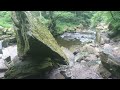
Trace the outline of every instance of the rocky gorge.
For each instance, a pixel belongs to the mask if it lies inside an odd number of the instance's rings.
[[[94,30],[90,29],[88,30],[77,30],[74,32],[66,32],[57,37],[54,37],[50,32],[40,21],[35,18],[28,12],[21,11],[21,12],[14,11],[13,13],[12,11],[12,17],[14,24],[14,28],[16,35],[17,36],[12,37],[1,36],[0,39],[2,43],[3,49],[2,48],[3,54],[2,58],[0,58],[0,78],[3,79],[119,79],[120,77],[120,69],[119,71],[120,63],[120,50],[119,43],[120,45],[120,40],[119,38],[115,39],[110,39],[108,33],[110,32],[104,29],[102,31],[99,27]]]

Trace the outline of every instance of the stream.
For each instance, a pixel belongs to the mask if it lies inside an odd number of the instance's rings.
[[[83,46],[85,44],[90,43],[94,43],[94,42],[96,38],[95,34],[96,36],[96,32],[92,31],[88,31],[86,32],[66,32],[63,34],[57,37],[56,40],[61,47],[63,46],[64,47],[68,49],[73,53],[79,48],[81,48],[81,46]]]
[[[101,64],[100,59],[97,57],[96,57],[95,53],[91,53],[92,52],[97,48],[95,47],[90,46],[94,49],[90,51],[90,53],[88,53],[88,51],[85,49],[84,51],[82,50],[84,47],[85,46],[89,44],[94,44],[96,37],[96,33],[92,31],[88,31],[86,32],[66,32],[58,37],[57,36],[56,40],[60,46],[63,51],[69,59],[69,65],[60,65],[60,67],[52,70],[52,71],[47,73],[47,75],[46,75],[48,79],[103,79],[103,78],[100,74],[98,68],[99,70],[99,65]],[[0,57],[0,78],[4,78],[4,74],[7,69],[6,65],[4,63],[4,59],[5,59],[10,56],[12,61],[14,59],[17,54],[17,45],[13,45],[3,48],[3,54],[1,59]]]
[[[63,46],[69,48],[73,45],[80,45],[85,43],[89,43],[90,41],[90,43],[95,41],[96,37],[95,34],[96,36],[96,32],[92,31],[89,31],[85,32],[67,32],[63,34],[56,38],[57,41],[60,46]]]
[[[75,33],[67,32],[63,34],[56,38],[56,39],[58,43],[61,47],[66,47],[63,50],[63,51],[69,59],[69,65],[61,65],[60,68],[55,69],[52,71],[51,72],[49,76],[50,79],[102,79],[102,75],[101,77],[98,71],[99,66],[101,63],[99,58],[98,58],[93,54],[87,54],[88,59],[92,59],[87,61],[83,60],[82,60],[79,62],[75,61],[76,58],[79,59],[83,53],[81,49],[84,46],[90,43],[94,44],[96,37],[95,38],[96,34],[96,33],[92,31],[89,31],[85,32],[77,32]],[[88,51],[84,52],[87,53],[87,52]],[[93,59],[94,59],[96,60],[91,60]]]
[[[69,65],[61,65],[60,68],[55,69],[49,74],[48,74],[49,79],[78,79],[82,78],[80,79],[93,78],[102,78],[96,73],[95,68],[99,66],[98,65],[95,61],[93,62],[81,62],[81,63],[74,61],[77,56],[78,55],[74,55],[73,53],[80,49],[83,46],[88,43],[94,43],[96,37],[95,36],[95,32],[91,31],[87,32],[77,32],[75,33],[67,32],[63,34],[56,38],[56,40],[61,47],[64,47],[63,50],[66,55],[69,59]],[[4,59],[5,59],[10,56],[12,61],[14,59],[17,54],[17,45],[13,45],[3,48],[3,54],[1,59],[0,60],[0,78],[3,78],[4,77],[4,73],[7,69],[6,65],[4,63]],[[5,70],[3,70],[4,68]],[[65,76],[62,76],[63,75]]]

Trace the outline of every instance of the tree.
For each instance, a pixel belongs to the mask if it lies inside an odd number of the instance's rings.
[[[109,12],[111,15],[110,21],[111,19],[109,26],[109,30],[114,32],[109,36],[111,37],[115,37],[119,35],[120,33],[120,11],[109,11]]]
[[[56,30],[56,18],[54,16],[54,12],[53,11],[49,11],[49,14],[50,22],[48,26],[48,28],[51,32],[52,33],[54,34]]]

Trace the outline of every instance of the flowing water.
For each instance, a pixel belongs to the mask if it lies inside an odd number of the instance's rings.
[[[92,31],[88,31],[90,32],[75,32],[77,33],[73,32],[75,33],[71,32],[67,32],[57,37],[56,39],[59,45],[65,47],[69,49],[74,46],[78,46],[79,44],[79,46],[84,44],[85,43],[90,43],[95,41],[96,37],[95,38],[96,34],[96,33]]]
[[[52,74],[51,76],[50,74],[50,78],[52,78],[52,79],[56,77],[57,74],[57,77],[61,78],[65,78],[63,76],[59,76],[61,75],[56,73],[63,71],[61,72],[63,73],[65,71],[67,75],[66,79],[67,78],[69,78],[69,77],[74,79],[77,78],[86,78],[86,76],[82,74],[79,73],[81,73],[87,74],[87,75],[91,73],[91,72],[90,68],[82,64],[76,63],[74,63],[74,58],[73,60],[74,55],[73,52],[75,51],[83,45],[85,44],[83,43],[90,43],[94,42],[96,38],[95,36],[95,32],[90,32],[86,31],[88,32],[75,32],[77,33],[67,32],[65,33],[56,38],[56,40],[61,47],[65,47],[67,49],[64,49],[64,51],[69,58],[71,65],[65,66],[67,65],[62,65],[59,69],[55,70],[54,71]],[[11,56],[11,60],[12,59],[17,55],[17,46],[15,45],[12,46],[9,46],[5,48],[1,51],[3,51],[3,55],[1,60],[0,58],[0,63],[1,61],[0,66],[2,67],[4,66],[5,68],[4,61],[3,59],[8,58],[6,57]],[[92,72],[92,74],[88,76],[91,76],[91,79],[93,75],[93,78],[99,78],[97,74],[96,76],[96,73]],[[4,75],[4,73],[2,72],[0,74],[2,78]],[[87,70],[86,73],[83,72],[86,70]],[[71,75],[71,72],[75,73]],[[87,68],[84,68],[85,67]]]
[[[96,37],[95,38],[96,34],[97,33],[90,31],[90,32],[89,31],[85,32],[78,32],[74,33],[70,32],[67,32],[62,35],[61,35],[58,37],[56,39],[58,43],[61,47],[63,47],[68,48],[63,50],[66,55],[67,56],[69,57],[70,56],[70,58],[74,55],[74,59],[70,60],[72,59],[70,59],[69,60],[70,65],[61,65],[60,68],[56,69],[51,72],[49,76],[51,76],[48,78],[53,79],[102,79],[102,78],[98,73],[97,68],[99,67],[98,60],[94,61],[86,62],[82,62],[80,63],[75,61],[75,57],[77,56],[73,54],[76,50],[81,48],[84,45],[88,43],[91,43],[95,41]],[[70,52],[71,50],[72,54]],[[69,55],[67,54],[71,54]],[[71,63],[72,61],[72,65]]]

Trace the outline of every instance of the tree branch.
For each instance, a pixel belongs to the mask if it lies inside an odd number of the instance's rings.
[[[113,19],[116,21],[116,19],[115,19],[113,14],[111,10],[110,13]]]

